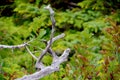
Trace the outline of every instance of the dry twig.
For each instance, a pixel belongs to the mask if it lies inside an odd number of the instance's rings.
[[[26,75],[21,78],[15,79],[18,80],[37,80],[49,74],[51,74],[51,73],[59,70],[59,65],[65,61],[66,61],[69,54],[70,50],[69,48],[65,50],[61,56],[59,58],[52,49],[51,46],[53,42],[59,39],[64,37],[66,35],[63,33],[61,34],[55,37],[54,38],[55,25],[54,12],[52,8],[51,8],[49,4],[46,8],[45,6],[45,9],[49,10],[50,14],[50,16],[52,23],[52,30],[50,35],[50,39],[48,42],[47,40],[46,47],[43,51],[39,57],[38,59],[34,54],[33,56],[33,54],[27,46],[29,42],[32,42],[30,41],[28,42],[23,44],[17,45],[13,46],[15,45],[10,46],[6,45],[0,45],[0,48],[11,48],[9,49],[20,48],[25,47],[28,52],[33,58],[37,60],[35,66],[38,70],[39,69],[40,70],[32,74],[28,75]],[[44,65],[41,61],[44,56],[48,51],[52,56],[53,58],[52,64],[50,66],[46,66],[46,68]]]
[[[41,60],[45,54],[46,54],[52,43],[52,40],[54,36],[55,26],[54,12],[52,8],[51,8],[49,4],[46,8],[45,6],[45,9],[49,10],[50,14],[50,16],[52,23],[52,29],[50,37],[50,39],[49,44],[48,42],[46,49],[45,47],[45,51],[44,49],[43,51],[39,57],[36,63],[36,66],[34,66],[38,69],[41,68],[39,64],[41,63]]]
[[[69,47],[68,49],[65,50],[61,56],[56,59],[53,59],[53,61],[51,65],[44,68],[39,71],[34,73],[30,75],[26,75],[21,78],[15,80],[37,80],[43,77],[56,71],[59,71],[59,65],[65,61],[66,61],[70,51]]]

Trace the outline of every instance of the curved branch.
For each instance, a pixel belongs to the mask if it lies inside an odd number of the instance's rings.
[[[34,55],[33,54],[26,45],[25,47],[30,55],[35,59],[38,60],[38,58]]]
[[[69,56],[70,49],[68,49],[70,48],[66,49],[60,57],[56,58],[54,58],[52,64],[49,66],[42,69],[41,70],[30,75],[26,75],[21,78],[17,79],[14,80],[37,80],[43,77],[56,71],[59,71],[59,65],[67,60],[68,54]]]
[[[50,47],[51,46],[53,37],[54,37],[55,25],[54,12],[52,8],[51,8],[49,4],[46,8],[45,6],[45,9],[49,10],[50,13],[50,17],[52,22],[52,31],[51,32],[50,39],[49,43],[45,49],[44,51],[43,49],[43,51],[39,57],[36,63],[36,65],[40,63],[41,60],[46,53]],[[36,67],[37,69],[37,66]]]

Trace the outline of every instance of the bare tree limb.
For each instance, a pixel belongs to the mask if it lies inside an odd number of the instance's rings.
[[[64,37],[66,35],[63,33],[57,36],[52,39],[52,43],[57,40]],[[52,54],[53,58],[57,58],[58,57],[55,53],[51,48],[51,46],[48,50],[49,53]],[[50,44],[50,41],[48,41],[47,44]]]
[[[43,77],[56,71],[59,71],[59,65],[65,61],[66,61],[70,51],[69,47],[68,49],[65,50],[61,56],[56,59],[53,59],[53,61],[51,65],[42,69],[41,70],[30,75],[26,75],[21,78],[15,80],[37,80]]]
[[[45,6],[45,9],[49,10],[50,14],[50,16],[52,23],[52,29],[50,37],[50,39],[49,43],[45,49],[44,51],[43,49],[43,51],[40,55],[36,63],[36,66],[37,64],[38,65],[43,57],[46,53],[50,47],[51,46],[53,37],[54,37],[55,25],[54,12],[52,8],[51,8],[49,4],[46,8]],[[38,68],[37,66],[35,67]]]
[[[63,33],[57,36],[52,39],[52,43],[57,40],[64,37],[66,35]],[[58,57],[55,53],[51,48],[51,46],[48,50],[48,51],[53,57],[54,58],[58,58]],[[48,41],[44,41],[46,45],[49,44],[50,44],[50,40],[47,42]]]
[[[57,36],[52,39],[52,43],[57,40],[64,37],[66,35],[63,33]],[[46,43],[49,44],[50,44],[50,40]]]
[[[6,48],[10,49],[21,48],[26,46],[30,44],[29,43],[33,41],[33,40],[30,41],[22,43],[24,44],[16,45],[1,45],[0,43],[0,48]]]
[[[59,58],[52,49],[51,46],[53,42],[65,36],[65,34],[63,33],[55,37],[54,38],[55,25],[54,12],[52,8],[51,8],[49,4],[46,8],[45,6],[45,9],[48,9],[50,13],[50,17],[52,22],[52,30],[50,36],[50,40],[48,41],[46,41],[46,47],[43,51],[39,57],[38,59],[34,54],[33,56],[33,54],[28,47],[27,48],[29,42],[32,42],[30,41],[28,42],[23,44],[17,45],[13,46],[15,45],[7,46],[9,45],[0,45],[0,48],[11,48],[9,49],[20,48],[25,47],[30,55],[35,59],[37,60],[35,66],[38,70],[39,69],[40,70],[32,74],[28,75],[26,75],[21,78],[15,79],[18,80],[37,80],[47,75],[53,73],[51,72],[59,71],[59,65],[64,62],[67,61],[67,58],[69,54],[70,50],[69,48],[65,50],[61,56]],[[46,67],[41,61],[44,56],[46,53],[47,52],[48,52],[53,56],[53,60],[51,65]]]
[[[8,49],[20,48],[24,47],[28,45],[28,43],[22,43],[24,44],[16,45],[0,45],[0,48],[10,48]]]

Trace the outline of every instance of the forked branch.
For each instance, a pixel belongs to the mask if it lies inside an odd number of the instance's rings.
[[[49,4],[46,8],[45,6],[45,9],[49,10],[50,14],[50,16],[52,23],[52,30],[50,36],[50,40],[46,42],[46,47],[38,58],[32,54],[33,53],[29,50],[28,45],[28,43],[32,41],[30,41],[28,42],[23,44],[17,45],[13,46],[15,45],[10,46],[6,45],[0,45],[0,48],[11,48],[9,49],[20,48],[25,47],[28,52],[33,58],[37,60],[35,66],[39,71],[36,72],[32,74],[23,76],[22,78],[14,79],[17,80],[37,80],[43,77],[56,71],[59,71],[59,68],[60,64],[67,60],[67,58],[69,54],[70,50],[69,48],[65,50],[61,56],[60,57],[56,55],[54,51],[52,50],[51,46],[53,42],[59,39],[64,37],[66,35],[63,33],[61,34],[55,37],[54,38],[55,25],[54,12],[52,8],[51,8]],[[50,63],[52,64],[48,66],[44,66],[44,65],[41,61],[43,57],[44,57],[47,52],[48,52],[52,55],[53,59],[52,63]]]
[[[41,67],[37,65],[39,65],[40,62],[41,64],[41,60],[45,54],[46,54],[52,43],[52,40],[54,36],[55,26],[55,25],[54,12],[52,8],[51,8],[49,4],[46,8],[45,6],[45,9],[49,10],[50,14],[50,16],[52,23],[52,29],[50,37],[50,39],[49,44],[48,42],[46,49],[45,47],[45,51],[44,49],[43,51],[39,57],[36,63],[36,68],[40,68]]]
[[[15,80],[37,80],[43,77],[56,71],[59,71],[59,65],[65,61],[66,61],[70,51],[69,47],[68,49],[65,50],[61,56],[56,59],[53,59],[53,61],[51,65],[44,68],[39,71],[34,73],[30,75],[26,75],[21,78]]]
[[[37,80],[43,77],[56,71],[59,71],[59,65],[65,61],[66,61],[69,54],[70,50],[69,48],[65,50],[61,56],[59,57],[57,56],[53,50],[52,51],[51,45],[54,41],[59,39],[65,36],[65,35],[63,32],[62,34],[55,37],[54,36],[55,22],[54,16],[54,12],[50,6],[49,4],[46,8],[47,9],[50,11],[50,15],[52,23],[52,29],[50,37],[50,39],[46,44],[46,46],[45,51],[44,49],[37,61],[35,67],[40,70],[30,75],[27,75],[21,78],[15,80]],[[47,52],[48,52],[53,56],[53,60],[51,65],[46,67],[44,65],[41,61],[42,57],[43,58],[46,53]]]

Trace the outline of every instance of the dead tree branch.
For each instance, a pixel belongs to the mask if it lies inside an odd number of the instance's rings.
[[[0,44],[0,48],[6,48],[10,49],[21,48],[28,46],[30,42],[34,41],[32,40],[30,41],[22,43],[24,44],[14,45],[4,45]]]
[[[59,71],[59,65],[65,61],[66,61],[70,51],[69,47],[68,49],[65,50],[61,56],[56,59],[53,59],[53,61],[51,65],[44,68],[39,71],[34,73],[30,75],[26,75],[21,78],[15,80],[37,80],[43,77],[56,71]]]
[[[43,77],[56,71],[59,71],[59,65],[64,62],[67,61],[67,58],[69,54],[70,50],[69,48],[65,50],[61,56],[60,57],[56,55],[54,51],[52,50],[51,46],[53,42],[59,39],[64,37],[66,35],[63,33],[61,34],[55,37],[54,38],[55,25],[54,12],[52,8],[51,8],[49,4],[46,8],[45,6],[45,9],[49,10],[50,14],[50,16],[52,23],[52,28],[50,36],[50,40],[48,41],[46,41],[46,47],[42,52],[38,58],[34,55],[33,54],[28,47],[29,44],[27,43],[31,42],[31,41],[18,45],[10,45],[12,46],[4,45],[0,45],[0,48],[10,48],[8,49],[20,48],[25,47],[28,52],[33,58],[37,60],[35,66],[39,71],[36,72],[32,74],[23,76],[22,78],[14,79],[17,80],[37,80]],[[53,59],[53,60],[50,66],[44,66],[44,65],[41,61],[43,57],[44,57],[47,52],[48,52],[52,55]]]
[[[11,49],[20,48],[24,47],[28,45],[28,43],[22,43],[24,44],[16,45],[0,45],[0,48],[7,48]]]
[[[44,49],[43,51],[39,57],[36,63],[36,68],[41,68],[39,67],[41,66],[38,67],[39,63],[42,63],[40,62],[43,57],[46,53],[50,47],[51,46],[53,37],[54,37],[55,25],[54,12],[52,8],[51,8],[49,4],[46,8],[45,6],[45,9],[49,10],[50,14],[50,16],[52,23],[52,29],[50,37],[50,39],[49,44],[48,42],[46,49],[45,47],[45,51]]]
[[[65,35],[63,32],[62,34],[55,37],[54,36],[55,25],[54,12],[50,6],[49,4],[47,7],[44,7],[50,11],[50,16],[52,23],[52,29],[50,37],[50,40],[46,42],[44,43],[46,43],[46,47],[41,54],[36,62],[35,67],[40,70],[32,74],[23,76],[22,78],[16,79],[17,80],[37,80],[43,77],[56,71],[59,71],[59,65],[65,61],[66,61],[69,54],[70,50],[69,48],[65,50],[61,56],[59,58],[52,49],[51,46],[52,43],[57,40],[65,36]],[[53,60],[51,65],[46,67],[44,65],[41,61],[41,60],[44,56],[46,53],[47,52],[48,52],[53,56]]]

